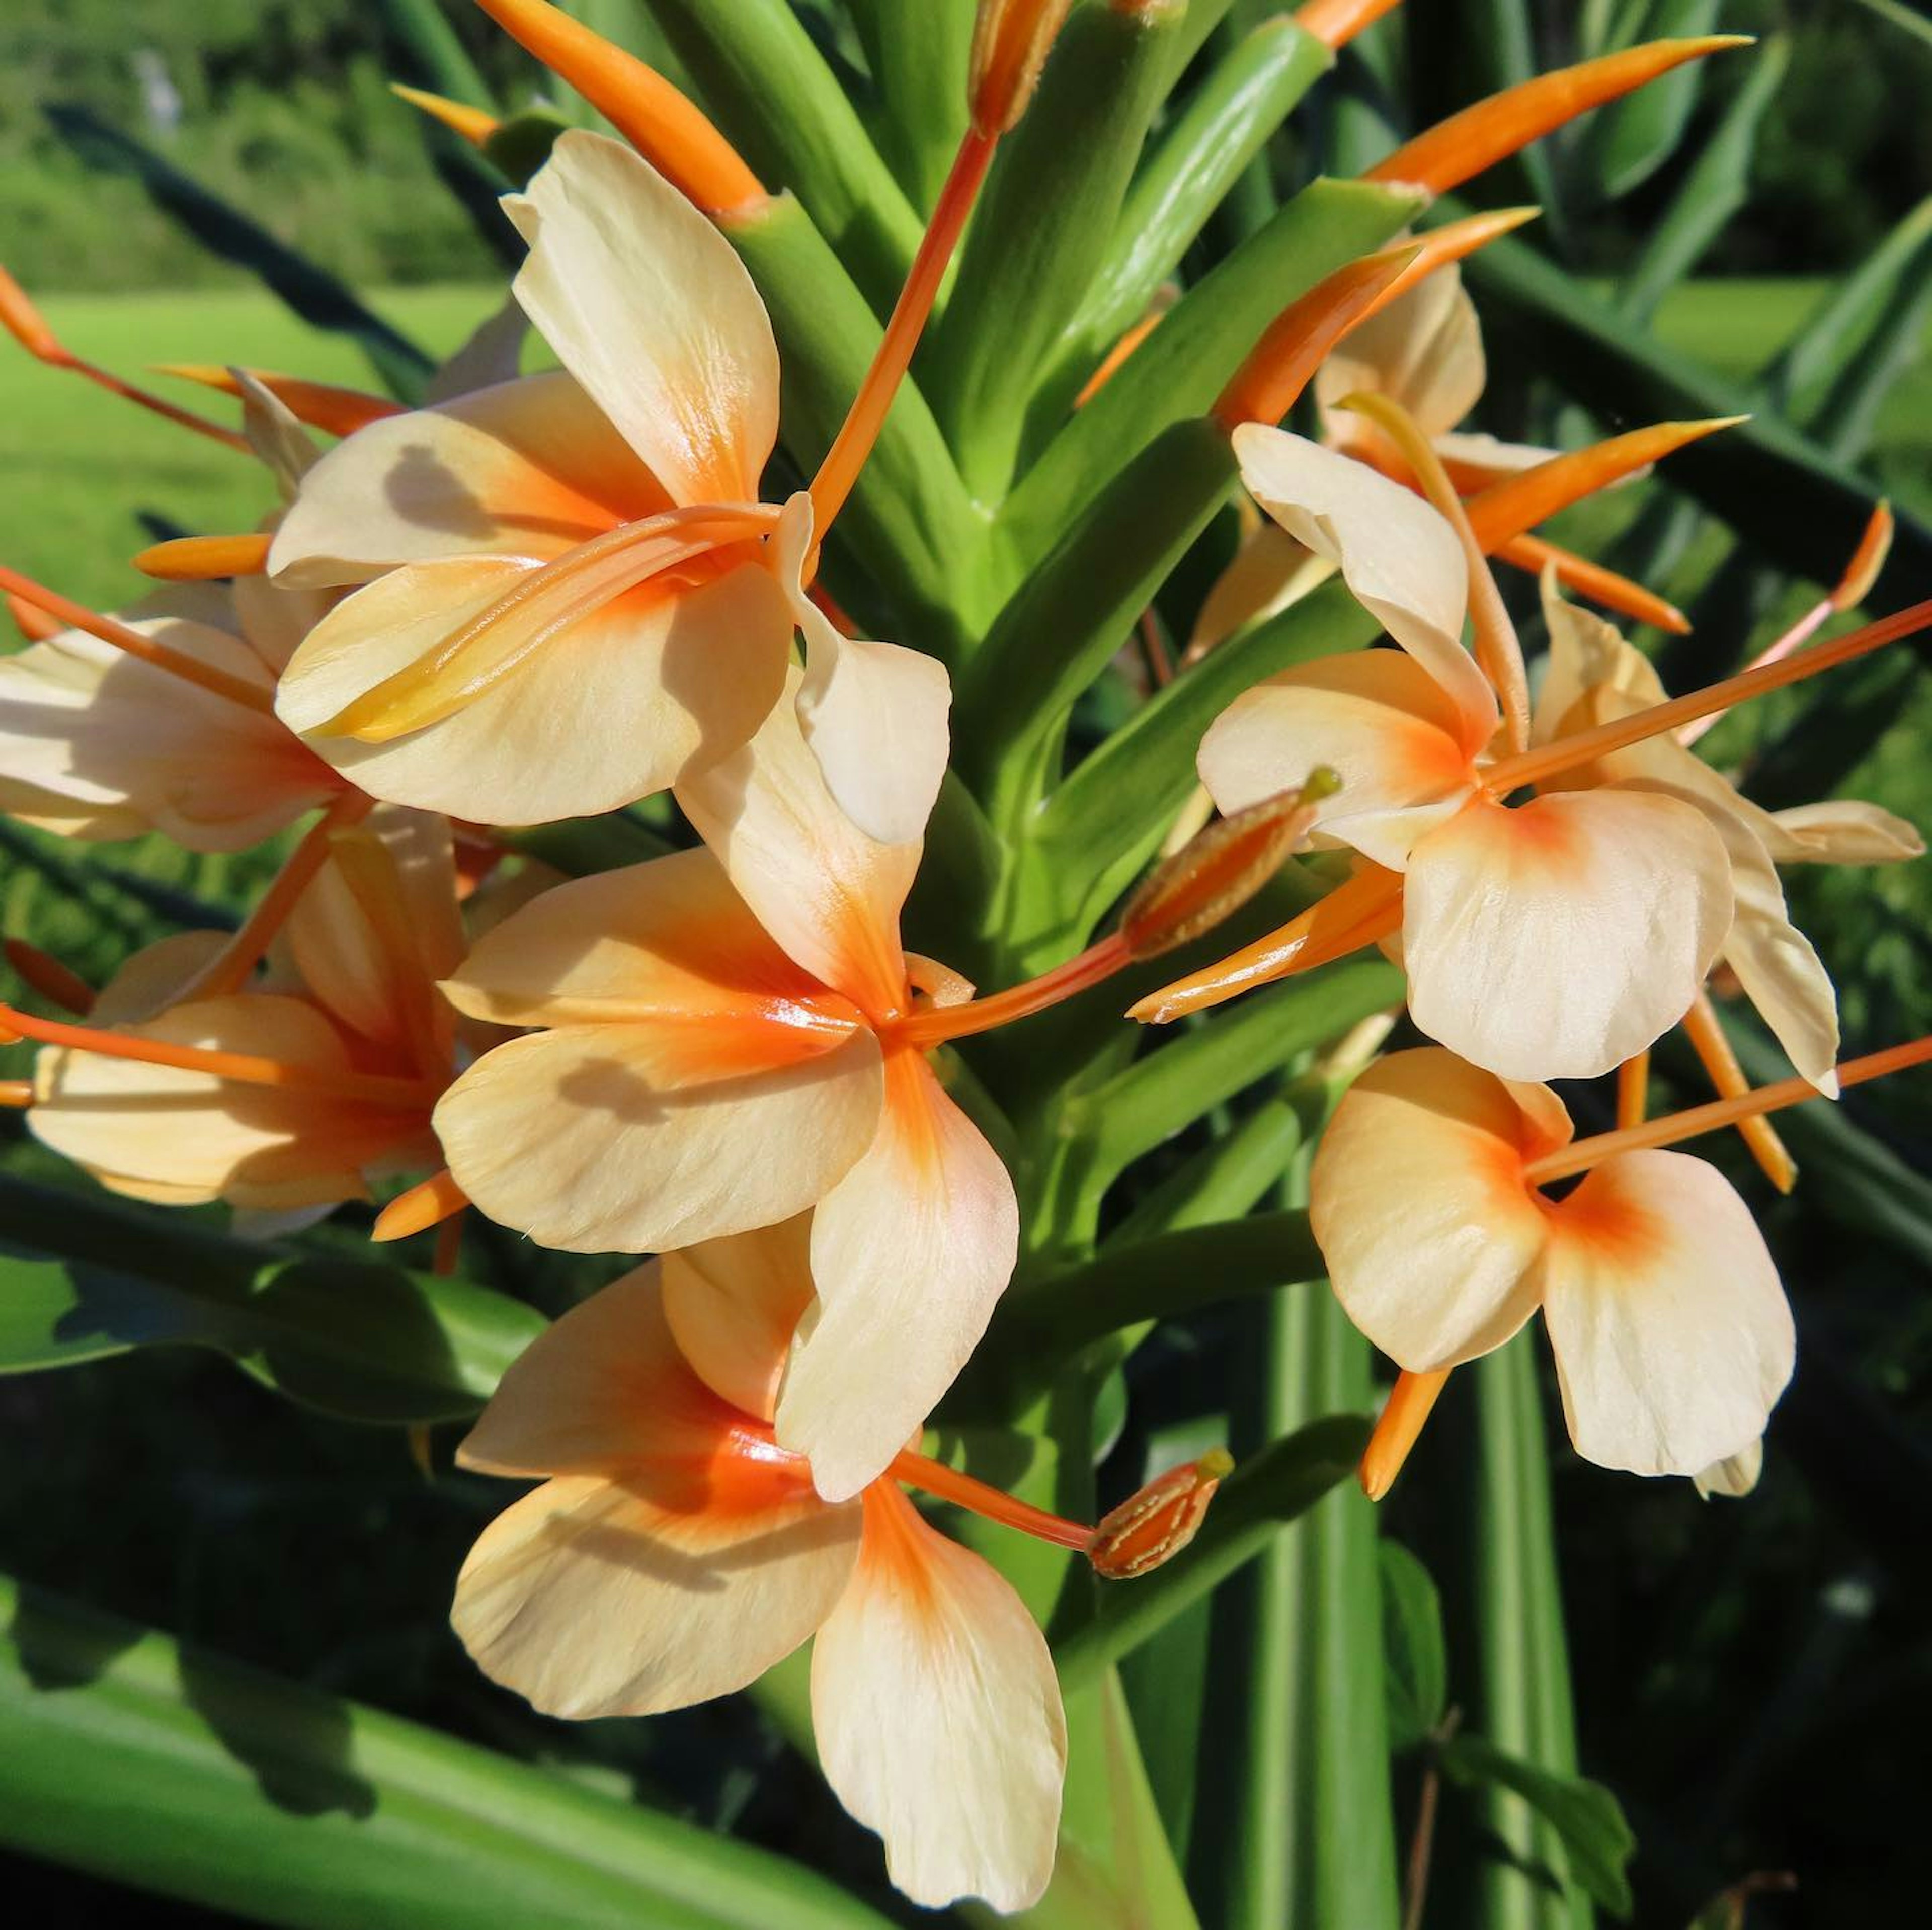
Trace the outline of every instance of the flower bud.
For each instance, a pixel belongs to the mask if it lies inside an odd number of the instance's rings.
[[[1318,766],[1298,789],[1283,792],[1210,824],[1156,871],[1131,898],[1121,920],[1120,934],[1135,960],[1156,958],[1198,936],[1239,909],[1263,886],[1304,839],[1320,804],[1340,787],[1334,770]]]
[[[1233,1459],[1224,1449],[1215,1449],[1193,1461],[1172,1470],[1150,1483],[1102,1519],[1087,1550],[1096,1572],[1109,1580],[1132,1579],[1160,1566],[1192,1542],[1220,1482],[1233,1469]]]
[[[972,44],[968,98],[974,126],[981,134],[997,137],[1010,129],[1025,112],[1048,53],[1070,8],[1070,0],[981,0]]]

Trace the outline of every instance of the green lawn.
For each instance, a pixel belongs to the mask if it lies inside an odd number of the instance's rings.
[[[154,511],[194,531],[221,532],[250,528],[270,504],[261,473],[247,461],[132,409],[74,378],[42,368],[0,340],[0,474],[6,476],[8,512],[0,559],[77,597],[110,606],[139,595],[142,583],[124,560],[147,541],[138,513]],[[201,291],[58,298],[44,303],[50,321],[76,351],[132,376],[148,364],[171,361],[236,361],[359,385],[374,385],[360,352],[346,339],[312,331],[266,295],[250,291]],[[1677,291],[1663,307],[1659,332],[1726,376],[1748,377],[1797,328],[1820,290],[1812,281],[1697,283]],[[1901,381],[1877,432],[1873,460],[1881,478],[1906,498],[1932,499],[1932,361]],[[494,306],[495,292],[479,287],[392,290],[373,298],[377,311],[434,355],[452,351]],[[159,378],[155,385],[192,402],[196,391]],[[212,397],[207,406],[220,412],[232,406]]]

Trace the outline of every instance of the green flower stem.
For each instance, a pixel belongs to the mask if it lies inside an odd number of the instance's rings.
[[[879,143],[918,211],[930,213],[967,126],[970,52],[978,0],[925,0],[910,8],[900,0],[848,0],[848,7],[864,46],[883,105],[874,130]]]

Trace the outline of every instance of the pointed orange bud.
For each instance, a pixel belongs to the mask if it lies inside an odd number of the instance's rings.
[[[22,637],[29,643],[42,641],[60,634],[64,627],[56,617],[10,591],[4,597],[10,616]]]
[[[697,106],[650,67],[544,0],[478,0],[478,4],[522,46],[598,109],[639,151],[701,210],[716,217],[744,214],[762,207],[770,198],[746,163]]]
[[[1160,1476],[1104,1517],[1096,1530],[1087,1552],[1096,1572],[1109,1581],[1132,1578],[1160,1567],[1193,1540],[1220,1483],[1234,1468],[1232,1458],[1219,1448]]]
[[[1876,505],[1852,559],[1828,599],[1832,610],[1841,613],[1855,608],[1869,595],[1888,558],[1894,532],[1894,519],[1888,502],[1882,500]]]
[[[1681,65],[1727,48],[1750,43],[1750,36],[1714,35],[1655,41],[1542,75],[1477,103],[1413,139],[1366,173],[1367,181],[1417,184],[1438,195],[1448,191],[1559,127]]]
[[[1048,54],[1070,9],[1070,0],[981,0],[976,21],[970,65],[969,103],[973,126],[982,134],[997,138],[1018,122],[1030,100]]]
[[[488,112],[429,91],[393,82],[390,90],[401,99],[430,117],[478,149],[488,142],[500,124],[497,117]]]
[[[1296,25],[1333,49],[1340,49],[1398,5],[1400,0],[1309,0],[1293,16]]]
[[[275,397],[301,423],[338,436],[346,436],[370,422],[404,412],[403,404],[353,389],[311,382],[268,370],[250,368],[242,371]],[[242,391],[232,370],[214,365],[166,364],[154,365],[154,370],[238,397]]]
[[[447,1168],[399,1194],[380,1211],[372,1228],[371,1238],[376,1242],[386,1242],[406,1237],[436,1225],[464,1210],[470,1203]]]
[[[150,546],[133,557],[133,566],[142,574],[161,580],[176,582],[213,581],[265,574],[272,538],[266,532],[181,538]]]
[[[1120,922],[1120,932],[1134,960],[1150,959],[1186,943],[1228,916],[1251,898],[1304,841],[1319,802],[1340,788],[1339,778],[1325,766],[1312,771],[1300,788],[1287,791],[1211,823],[1163,863],[1131,898]]]
[[[1402,1371],[1374,1429],[1358,1468],[1358,1477],[1364,1492],[1372,1502],[1382,1500],[1393,1485],[1449,1377],[1449,1368],[1420,1373]]]
[[[93,1010],[96,996],[93,989],[68,966],[40,948],[20,938],[9,938],[4,941],[4,956],[16,974],[34,992],[70,1014],[84,1017]]]
[[[1674,634],[1688,634],[1692,625],[1679,608],[1642,586],[1597,563],[1532,534],[1523,533],[1507,539],[1490,552],[1503,562],[1540,576],[1545,567],[1553,568],[1559,582],[1566,588],[1606,609]]]
[[[1702,438],[1748,418],[1732,418],[1659,424],[1624,433],[1584,449],[1558,456],[1493,484],[1467,500],[1466,506],[1472,527],[1486,553],[1568,508]]]
[[[55,335],[20,285],[4,268],[0,268],[0,322],[29,353],[42,361],[58,366],[73,367],[74,360]]]

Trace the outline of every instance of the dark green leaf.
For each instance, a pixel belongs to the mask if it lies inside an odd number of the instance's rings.
[[[1580,166],[1594,199],[1601,203],[1617,199],[1639,186],[1671,158],[1681,142],[1703,80],[1701,61],[1672,71],[1594,112],[1584,127]],[[1631,38],[1633,43],[1706,34],[1713,30],[1720,0],[1652,0]]]
[[[29,1853],[260,1922],[312,1930],[379,1923],[388,1930],[501,1930],[505,1925],[543,1925],[546,1930],[878,1930],[884,1920],[806,1869],[393,1717],[262,1674],[31,1590],[0,1584],[0,1839]]]
[[[548,159],[555,140],[569,125],[562,117],[545,109],[531,109],[502,120],[492,133],[482,150],[485,157],[513,186],[524,187]]]
[[[880,147],[917,210],[931,210],[967,127],[969,56],[978,0],[929,0],[909,9],[895,0],[848,0],[848,7],[862,43],[883,107],[874,131]]]
[[[1385,1673],[1388,1701],[1390,1747],[1397,1750],[1410,1749],[1434,1734],[1443,1719],[1446,1703],[1448,1662],[1439,1594],[1426,1569],[1412,1554],[1396,1542],[1384,1539],[1379,1543]]]
[[[406,71],[428,88],[448,97],[477,107],[494,109],[494,98],[437,0],[378,0],[393,34],[408,52]]]

